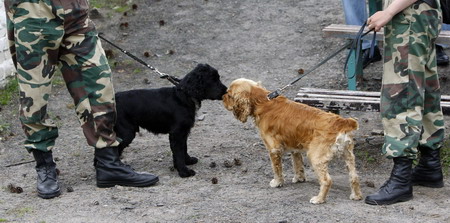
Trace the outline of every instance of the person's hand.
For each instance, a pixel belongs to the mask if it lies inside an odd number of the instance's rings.
[[[377,32],[392,19],[393,15],[389,11],[385,10],[383,11],[379,11],[374,14],[370,17],[369,17],[367,21],[367,25],[369,29],[373,29]]]

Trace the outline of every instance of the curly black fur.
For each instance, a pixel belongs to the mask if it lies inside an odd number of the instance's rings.
[[[178,86],[155,89],[140,89],[116,93],[117,123],[116,121],[115,130],[118,137],[122,139],[119,149],[120,153],[131,143],[140,127],[145,129],[155,134],[169,134],[170,145],[172,152],[174,165],[181,177],[189,177],[195,175],[195,171],[186,167],[198,162],[197,158],[189,156],[187,150],[187,139],[191,129],[194,125],[196,112],[200,108],[202,99],[221,100],[223,95],[226,93],[227,87],[220,81],[220,77],[217,70],[207,64],[199,64],[196,68],[186,75],[180,82]]]

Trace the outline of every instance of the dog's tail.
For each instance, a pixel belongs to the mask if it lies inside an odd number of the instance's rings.
[[[359,127],[358,123],[355,119],[351,118],[340,118],[336,123],[336,128],[340,130],[336,138],[335,145],[333,148],[334,149],[338,152],[341,153],[345,150],[353,150],[354,141],[353,140],[353,131],[357,130]]]
[[[337,125],[336,128],[345,133],[353,131],[358,129],[359,127],[358,123],[355,119],[351,118],[341,118],[343,119],[339,119],[336,124]]]

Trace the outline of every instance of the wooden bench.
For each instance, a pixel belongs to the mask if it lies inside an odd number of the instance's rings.
[[[340,38],[353,39],[356,35],[361,27],[362,26],[354,25],[336,24],[332,24],[328,26],[327,26],[322,30],[324,34],[324,37],[328,37],[327,38],[331,37]],[[441,30],[441,31],[436,41],[438,43],[446,44],[450,44],[450,30]],[[376,40],[380,41],[384,40],[383,39],[384,34],[383,29],[378,32],[377,31]],[[373,32],[370,33],[363,37],[363,39],[371,40],[373,37]],[[368,29],[365,29],[364,32],[368,31]]]
[[[338,38],[353,39],[359,31],[360,27],[361,26],[355,25],[331,24],[323,29],[324,37],[331,38],[329,37]],[[347,73],[346,75],[348,79],[348,90],[356,90],[358,76],[362,77],[363,73],[362,68],[362,64],[356,64],[355,60],[356,56],[356,53],[362,53],[360,52],[355,52],[350,55]],[[446,30],[442,30],[436,41],[437,43],[448,44],[450,45],[450,31]],[[376,33],[376,40],[381,41],[383,40],[383,31],[381,31]],[[373,37],[373,32],[372,32],[363,37],[363,39],[371,40]],[[364,32],[368,31],[367,28]]]
[[[315,107],[334,112],[338,112],[342,110],[359,111],[363,111],[380,112],[380,92],[353,91],[345,90],[334,90],[310,88],[301,88],[294,99],[295,101],[309,105]],[[441,98],[441,105],[444,115],[450,115],[450,96],[444,95]]]

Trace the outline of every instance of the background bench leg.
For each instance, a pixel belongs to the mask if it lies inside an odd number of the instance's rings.
[[[370,0],[368,1],[369,7],[369,14],[370,16],[374,14],[376,12],[380,10],[382,10],[383,4],[382,5],[382,0]]]
[[[359,64],[356,63],[356,53],[362,53],[360,52],[356,52],[356,50],[352,50],[349,56],[349,59],[347,67],[348,90],[356,90],[357,82],[357,76],[360,75],[362,76],[362,65],[361,63]]]

